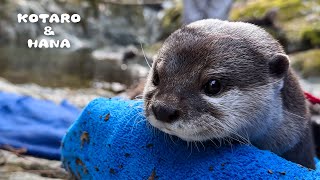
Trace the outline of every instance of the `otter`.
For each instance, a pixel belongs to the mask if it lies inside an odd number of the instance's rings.
[[[221,21],[216,19],[207,19],[194,22],[179,29],[173,33],[167,38],[158,52],[149,73],[143,93],[145,114],[150,124],[168,134],[176,136],[186,141],[205,141],[229,138],[252,144],[261,150],[268,150],[288,160],[313,169],[315,168],[314,159],[314,151],[310,123],[310,119],[303,92],[293,71],[289,65],[289,58],[285,53],[281,45],[269,34],[264,30],[250,23]]]

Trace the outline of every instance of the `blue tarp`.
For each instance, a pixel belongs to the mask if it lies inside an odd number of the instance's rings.
[[[60,159],[60,146],[62,138],[68,128],[80,114],[80,110],[65,101],[58,105],[50,101],[41,100],[26,96],[16,95],[16,94],[0,92],[0,147],[2,146],[9,145],[16,148],[27,148],[27,154],[50,159]]]
[[[288,161],[268,151],[263,151],[251,146],[241,145],[237,145],[230,147],[216,148],[211,145],[205,145],[205,149],[199,142],[197,149],[194,144],[192,150],[190,145],[188,147],[186,142],[182,141],[177,138],[172,139],[161,132],[155,130],[147,124],[146,120],[143,115],[142,102],[104,99],[102,98],[93,101],[86,107],[79,118],[72,126],[64,138],[62,152],[64,166],[77,177],[83,179],[149,179],[198,179],[320,179],[320,174],[318,171],[310,170],[299,165]]]

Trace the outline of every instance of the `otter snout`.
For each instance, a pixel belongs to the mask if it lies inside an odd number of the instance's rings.
[[[180,114],[180,111],[177,109],[173,107],[167,106],[163,104],[157,103],[156,103],[151,106],[153,113],[155,116],[157,120],[164,122],[170,123],[178,119]]]

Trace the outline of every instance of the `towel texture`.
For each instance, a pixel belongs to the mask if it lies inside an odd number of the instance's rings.
[[[0,148],[8,145],[17,148],[25,148],[28,152],[25,154],[51,159],[60,159],[60,146],[62,138],[68,128],[80,114],[80,110],[65,101],[58,105],[50,101],[35,99],[31,97],[18,95],[16,94],[0,92]]]
[[[239,145],[216,148],[212,145],[204,145],[204,148],[200,143],[187,146],[187,143],[175,137],[171,138],[164,134],[151,128],[146,121],[143,115],[142,102],[107,99],[100,98],[93,101],[86,107],[79,118],[72,126],[64,138],[62,148],[62,159],[65,168],[75,176],[82,179],[184,179],[277,179],[281,178],[286,179],[320,179],[320,173],[316,171],[310,170],[299,165],[288,161],[268,151],[263,151],[251,146]]]

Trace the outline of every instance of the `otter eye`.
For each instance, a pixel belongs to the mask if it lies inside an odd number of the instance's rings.
[[[160,82],[159,76],[157,72],[155,72],[153,76],[153,80],[152,81],[155,86],[159,85],[159,80]]]
[[[208,95],[210,96],[218,94],[221,90],[221,83],[217,80],[209,80],[204,86],[204,92]]]

